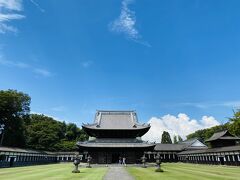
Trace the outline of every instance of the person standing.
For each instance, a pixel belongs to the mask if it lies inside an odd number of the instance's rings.
[[[122,163],[125,167],[126,165],[126,158],[124,156],[122,159]]]
[[[119,158],[119,165],[123,164],[122,163],[122,160],[120,156]]]

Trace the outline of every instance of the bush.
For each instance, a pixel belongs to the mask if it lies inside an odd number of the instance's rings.
[[[154,171],[157,172],[164,172],[163,169],[159,168],[158,168]]]

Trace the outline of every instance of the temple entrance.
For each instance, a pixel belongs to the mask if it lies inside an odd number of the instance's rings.
[[[119,161],[120,153],[112,153],[112,163],[119,163]]]
[[[223,165],[224,165],[224,157],[219,157],[220,164]]]
[[[10,157],[10,161],[9,166],[12,167],[14,162],[15,157]]]

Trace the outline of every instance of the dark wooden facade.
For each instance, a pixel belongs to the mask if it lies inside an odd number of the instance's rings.
[[[189,163],[205,164],[222,165],[227,165],[240,166],[240,146],[227,146],[229,147],[219,148],[211,148],[207,150],[186,151],[184,151],[178,154],[178,157],[179,161]]]
[[[155,158],[157,154],[159,154],[162,162],[178,162],[179,160],[178,153],[180,153],[189,150],[203,150],[208,148],[207,146],[198,140],[199,139],[193,138],[195,139],[191,139],[181,142],[180,142],[177,144],[165,144],[157,143],[154,149],[155,150],[151,152],[147,152],[146,155],[148,159],[148,162],[155,162]]]
[[[207,164],[228,165],[232,165],[239,166],[240,164],[240,147],[237,143],[240,139],[239,137],[234,136],[231,134],[226,130],[227,131],[222,131],[214,134],[211,138],[206,141],[210,144],[210,148],[206,149],[198,150],[189,150],[178,153],[178,157],[179,161],[184,162],[192,163]]]
[[[50,152],[33,150],[17,148],[9,147],[0,147],[0,168],[5,167],[13,167],[22,166],[37,165],[54,163],[63,162],[72,162],[74,157],[77,152]]]
[[[89,154],[92,158],[92,162],[95,163],[103,164],[118,163],[120,157],[125,157],[127,163],[138,163],[145,152],[149,151],[153,151],[155,144],[142,141],[140,137],[146,133],[150,128],[150,124],[139,124],[138,122],[137,115],[135,111],[97,111],[94,122],[93,124],[84,124],[83,128],[88,135],[94,137],[88,141],[84,142],[78,142],[77,144],[79,148],[80,153]]]
[[[142,156],[144,152],[145,151],[141,148],[142,149],[133,148],[129,149],[131,148],[125,149],[127,148],[101,148],[95,149],[96,148],[89,150],[88,153],[93,159],[93,163],[103,164],[107,164],[118,163],[119,161],[119,157],[125,157],[126,159],[126,163],[140,163],[140,159]]]
[[[240,139],[239,137],[234,136],[226,130],[224,131],[223,131],[216,133],[210,138],[207,140],[205,141],[210,144],[211,148],[223,147],[230,146],[235,146],[237,141],[239,141]]]

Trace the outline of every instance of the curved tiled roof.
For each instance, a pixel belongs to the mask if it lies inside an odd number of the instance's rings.
[[[236,146],[229,146],[223,147],[213,148],[198,150],[194,150],[184,151],[177,154],[181,155],[197,154],[209,153],[224,152],[229,152],[236,151],[240,152],[240,146],[238,145]]]
[[[34,154],[42,154],[51,155],[66,154],[76,154],[76,152],[55,152],[43,151],[39,150],[25,149],[15,147],[11,147],[1,146],[0,148],[0,152],[15,152],[19,153]]]
[[[96,112],[95,119],[93,124],[83,124],[83,127],[91,129],[96,129],[113,130],[117,130],[115,129],[122,130],[129,130],[142,129],[150,127],[150,125],[148,124],[142,124],[138,123],[137,115],[135,111],[104,111],[100,110]]]
[[[205,141],[207,142],[214,141],[219,139],[232,140],[240,140],[240,138],[235,136],[234,136],[227,131],[229,130],[224,130],[226,131],[221,131],[213,134],[210,138]]]
[[[179,144],[165,144],[157,143],[154,150],[157,151],[176,151],[176,152],[178,151],[198,149],[207,149],[207,146],[201,142],[196,138],[191,139],[187,140],[177,143]]]
[[[182,151],[184,149],[185,145],[183,144],[163,144],[160,143],[156,144],[156,145],[154,149],[156,151]]]

